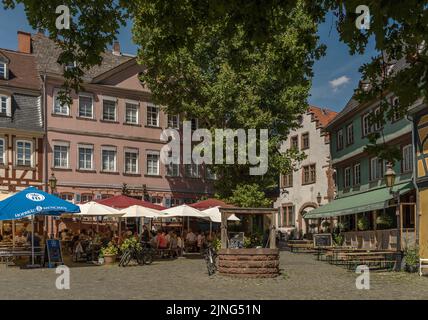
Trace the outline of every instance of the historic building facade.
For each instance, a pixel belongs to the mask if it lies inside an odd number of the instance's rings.
[[[42,116],[41,97],[41,83],[37,73],[35,57],[31,52],[30,47],[21,41],[29,34],[18,33],[19,47],[17,51],[0,49],[0,178],[2,182],[0,188],[2,193],[14,192],[19,191],[29,186],[43,187],[43,172],[44,168],[43,147],[44,128]]]
[[[415,167],[416,169],[415,180],[417,187],[417,197],[418,201],[417,214],[417,219],[419,219],[418,238],[420,258],[428,258],[428,106],[420,100],[410,109],[410,113],[413,120],[414,130],[414,137]]]
[[[338,219],[341,228],[345,233],[347,244],[351,245],[351,241],[358,242],[358,246],[374,246],[386,249],[395,249],[400,235],[402,247],[414,243],[416,234],[417,224],[415,211],[416,201],[413,181],[414,163],[412,136],[412,122],[406,117],[397,116],[391,120],[385,119],[386,124],[374,123],[370,120],[372,114],[380,112],[378,100],[367,103],[360,103],[352,97],[345,107],[326,128],[331,133],[331,142],[330,149],[332,165],[335,171],[337,196],[332,202],[307,214],[304,218],[329,220]],[[390,168],[388,163],[378,157],[367,152],[366,147],[369,143],[369,134],[379,132],[381,137],[378,142],[398,146],[402,157]],[[395,181],[392,187],[386,186],[386,174],[388,169],[392,169],[395,176]],[[399,104],[398,98],[391,93],[386,98],[392,104]]]
[[[305,153],[307,157],[298,166],[298,170],[286,175],[281,175],[280,180],[280,195],[273,206],[281,208],[276,222],[277,228],[283,232],[289,232],[294,229],[300,231],[304,234],[310,231],[310,227],[303,218],[306,213],[331,200],[334,196],[334,190],[333,173],[330,166],[329,146],[330,142],[329,136],[325,129],[326,125],[335,117],[337,113],[327,109],[311,106],[306,113],[300,117],[301,127],[289,133],[289,138],[283,142],[281,149],[284,153],[287,149],[294,148]]]
[[[163,129],[169,127],[180,128],[179,116],[169,116],[158,106],[151,102],[151,92],[140,82],[138,77],[143,68],[137,64],[135,57],[122,54],[118,43],[114,44],[112,52],[104,52],[103,63],[87,71],[84,76],[84,91],[72,94],[72,105],[63,105],[58,97],[63,81],[63,69],[56,61],[60,52],[53,42],[41,33],[28,36],[21,40],[32,49],[36,59],[39,75],[42,80],[44,108],[46,112],[47,151],[46,158],[49,176],[54,175],[57,180],[56,192],[64,199],[77,202],[84,202],[94,199],[105,198],[122,193],[124,188],[132,196],[145,198],[155,203],[167,206],[175,205],[185,202],[192,202],[201,197],[212,194],[210,175],[201,167],[194,165],[174,165],[166,167],[160,161],[160,150],[164,144],[159,138]]]

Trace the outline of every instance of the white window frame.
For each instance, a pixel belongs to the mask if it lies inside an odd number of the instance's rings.
[[[370,113],[367,113],[362,116],[362,129],[363,137],[365,137],[371,133],[372,131],[372,125],[370,123]],[[367,121],[367,128],[366,125],[366,119]]]
[[[140,105],[138,101],[126,100],[125,101],[125,107],[124,122],[127,124],[133,124],[137,125],[139,124],[140,110]],[[133,105],[137,107],[136,113],[137,111],[136,118],[136,122],[131,122],[127,120],[127,106],[129,105]]]
[[[117,118],[118,110],[118,99],[114,97],[107,96],[103,96],[102,99],[102,119],[103,121],[116,122],[118,117]],[[115,106],[114,118],[113,120],[104,118],[104,101],[107,101],[114,102]]]
[[[160,152],[158,151],[153,151],[150,150],[146,151],[146,171],[147,175],[153,176],[157,176],[160,175]],[[158,172],[154,173],[149,172],[149,167],[148,162],[149,164],[149,155],[151,156],[156,155],[157,157],[157,171]]]
[[[8,79],[8,67],[6,62],[0,62],[0,67],[3,66],[4,73],[2,77],[1,76],[0,74],[0,78],[2,78],[6,80]]]
[[[69,104],[63,105],[67,108],[67,112],[65,113],[60,112],[56,112],[55,107],[56,103],[56,99],[59,93],[60,91],[61,93],[61,89],[57,88],[55,88],[54,91],[53,96],[52,113],[56,115],[60,115],[69,116],[70,114],[70,106]]]
[[[180,164],[170,163],[166,165],[166,175],[169,177],[179,177],[180,175]],[[172,173],[170,172],[170,168],[172,168]],[[176,169],[176,170],[174,169],[175,167]]]
[[[148,104],[146,108],[146,125],[152,127],[159,127],[160,125],[159,121],[160,113],[160,108],[157,106],[153,104]],[[157,112],[156,119],[156,124],[153,124],[149,122],[149,108],[156,108]]]
[[[94,170],[94,146],[90,144],[78,144],[77,149],[77,166],[78,170],[83,171],[90,171]],[[92,149],[91,160],[91,168],[81,168],[80,165],[80,148],[91,149]]]
[[[34,146],[33,141],[24,139],[19,139],[15,140],[15,164],[16,166],[25,167],[33,167],[34,165]],[[29,143],[30,145],[31,150],[30,159],[30,165],[25,164],[18,164],[18,143],[20,142],[24,143]],[[24,157],[24,163],[26,159]],[[25,156],[25,151],[24,154]]]
[[[385,161],[382,161],[381,165],[380,163],[380,159],[377,157],[373,157],[369,159],[370,167],[370,173],[369,171],[370,177],[370,181],[375,181],[383,178],[383,175],[385,171],[385,165],[386,165]],[[373,165],[373,162],[375,162],[375,165]]]
[[[101,171],[104,172],[117,172],[117,147],[113,146],[101,146]],[[114,156],[113,170],[107,169],[104,168],[104,160],[103,155],[104,151],[112,151],[115,153]]]
[[[409,145],[404,146],[402,150],[402,158],[403,156],[402,163],[402,172],[405,173],[409,173],[413,171],[413,147],[410,143]],[[407,156],[406,154],[407,151]]]
[[[361,163],[356,163],[353,167],[353,185],[356,186],[361,185]],[[357,167],[359,174],[358,175],[356,174],[357,172]]]
[[[190,163],[192,164],[185,164],[185,176],[189,178],[200,178],[200,167],[199,165],[195,163]],[[190,171],[187,170],[187,168],[190,168]]]
[[[139,149],[135,148],[136,149],[130,148],[125,148],[124,151],[124,169],[123,167],[124,173],[129,174],[139,174]],[[133,153],[137,155],[136,160],[136,171],[134,172],[125,170],[127,169],[126,162],[126,153]]]
[[[3,146],[3,152],[0,153],[1,155],[2,161],[0,161],[0,165],[6,165],[7,161],[6,157],[7,153],[6,151],[7,149],[6,141],[5,137],[0,137],[0,141],[2,142]]]
[[[84,92],[80,93],[79,92],[78,99],[78,117],[81,118],[89,119],[93,119],[95,118],[94,107],[94,98],[93,94],[87,93],[82,93]],[[82,116],[80,113],[80,97],[82,97],[91,98],[92,102],[91,106],[91,110],[92,116],[90,117],[86,116]]]
[[[11,96],[9,95],[0,93],[0,114],[5,115],[10,117],[11,115]],[[2,98],[5,98],[6,100],[6,111],[5,113],[1,112],[2,104]]]
[[[383,125],[380,122],[376,121],[373,126],[374,127],[374,131],[378,131],[382,129]],[[374,110],[374,115],[376,116],[381,113],[381,109],[382,108],[378,107]]]
[[[351,180],[352,172],[351,167],[346,167],[344,170],[344,188],[350,188],[351,186]]]
[[[170,128],[175,129],[179,129],[180,125],[180,120],[179,120],[180,118],[178,114],[173,115],[169,114],[167,116],[167,127]],[[172,125],[170,125],[170,124],[172,117],[176,117],[177,126],[176,124],[176,126]],[[174,122],[173,120],[172,123]]]
[[[57,168],[66,169],[70,168],[70,144],[69,142],[61,141],[54,141],[53,144],[52,163],[54,168]],[[57,146],[66,147],[67,149],[67,153],[66,166],[55,166],[55,147]]]

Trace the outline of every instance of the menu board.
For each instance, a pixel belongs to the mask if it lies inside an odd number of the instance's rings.
[[[60,241],[57,239],[48,239],[46,242],[46,255],[49,267],[59,264],[63,264],[63,260]]]
[[[332,241],[332,234],[328,233],[323,233],[321,234],[315,234],[313,235],[314,247],[331,247],[333,242]]]

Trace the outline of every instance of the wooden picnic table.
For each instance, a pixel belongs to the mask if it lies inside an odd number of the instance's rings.
[[[361,251],[357,252],[339,252],[337,255],[336,261],[340,261],[347,265],[349,269],[350,267],[363,264],[368,266],[375,265],[385,266],[389,264],[392,264],[396,261],[392,258],[396,253],[395,251],[375,250],[364,251],[366,252]]]

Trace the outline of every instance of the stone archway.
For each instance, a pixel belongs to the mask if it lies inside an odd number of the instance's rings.
[[[299,228],[302,232],[304,234],[308,233],[308,229],[307,220],[306,220],[302,217],[308,212],[316,208],[318,208],[318,204],[313,202],[305,202],[301,207],[299,211],[298,221],[299,225]]]

